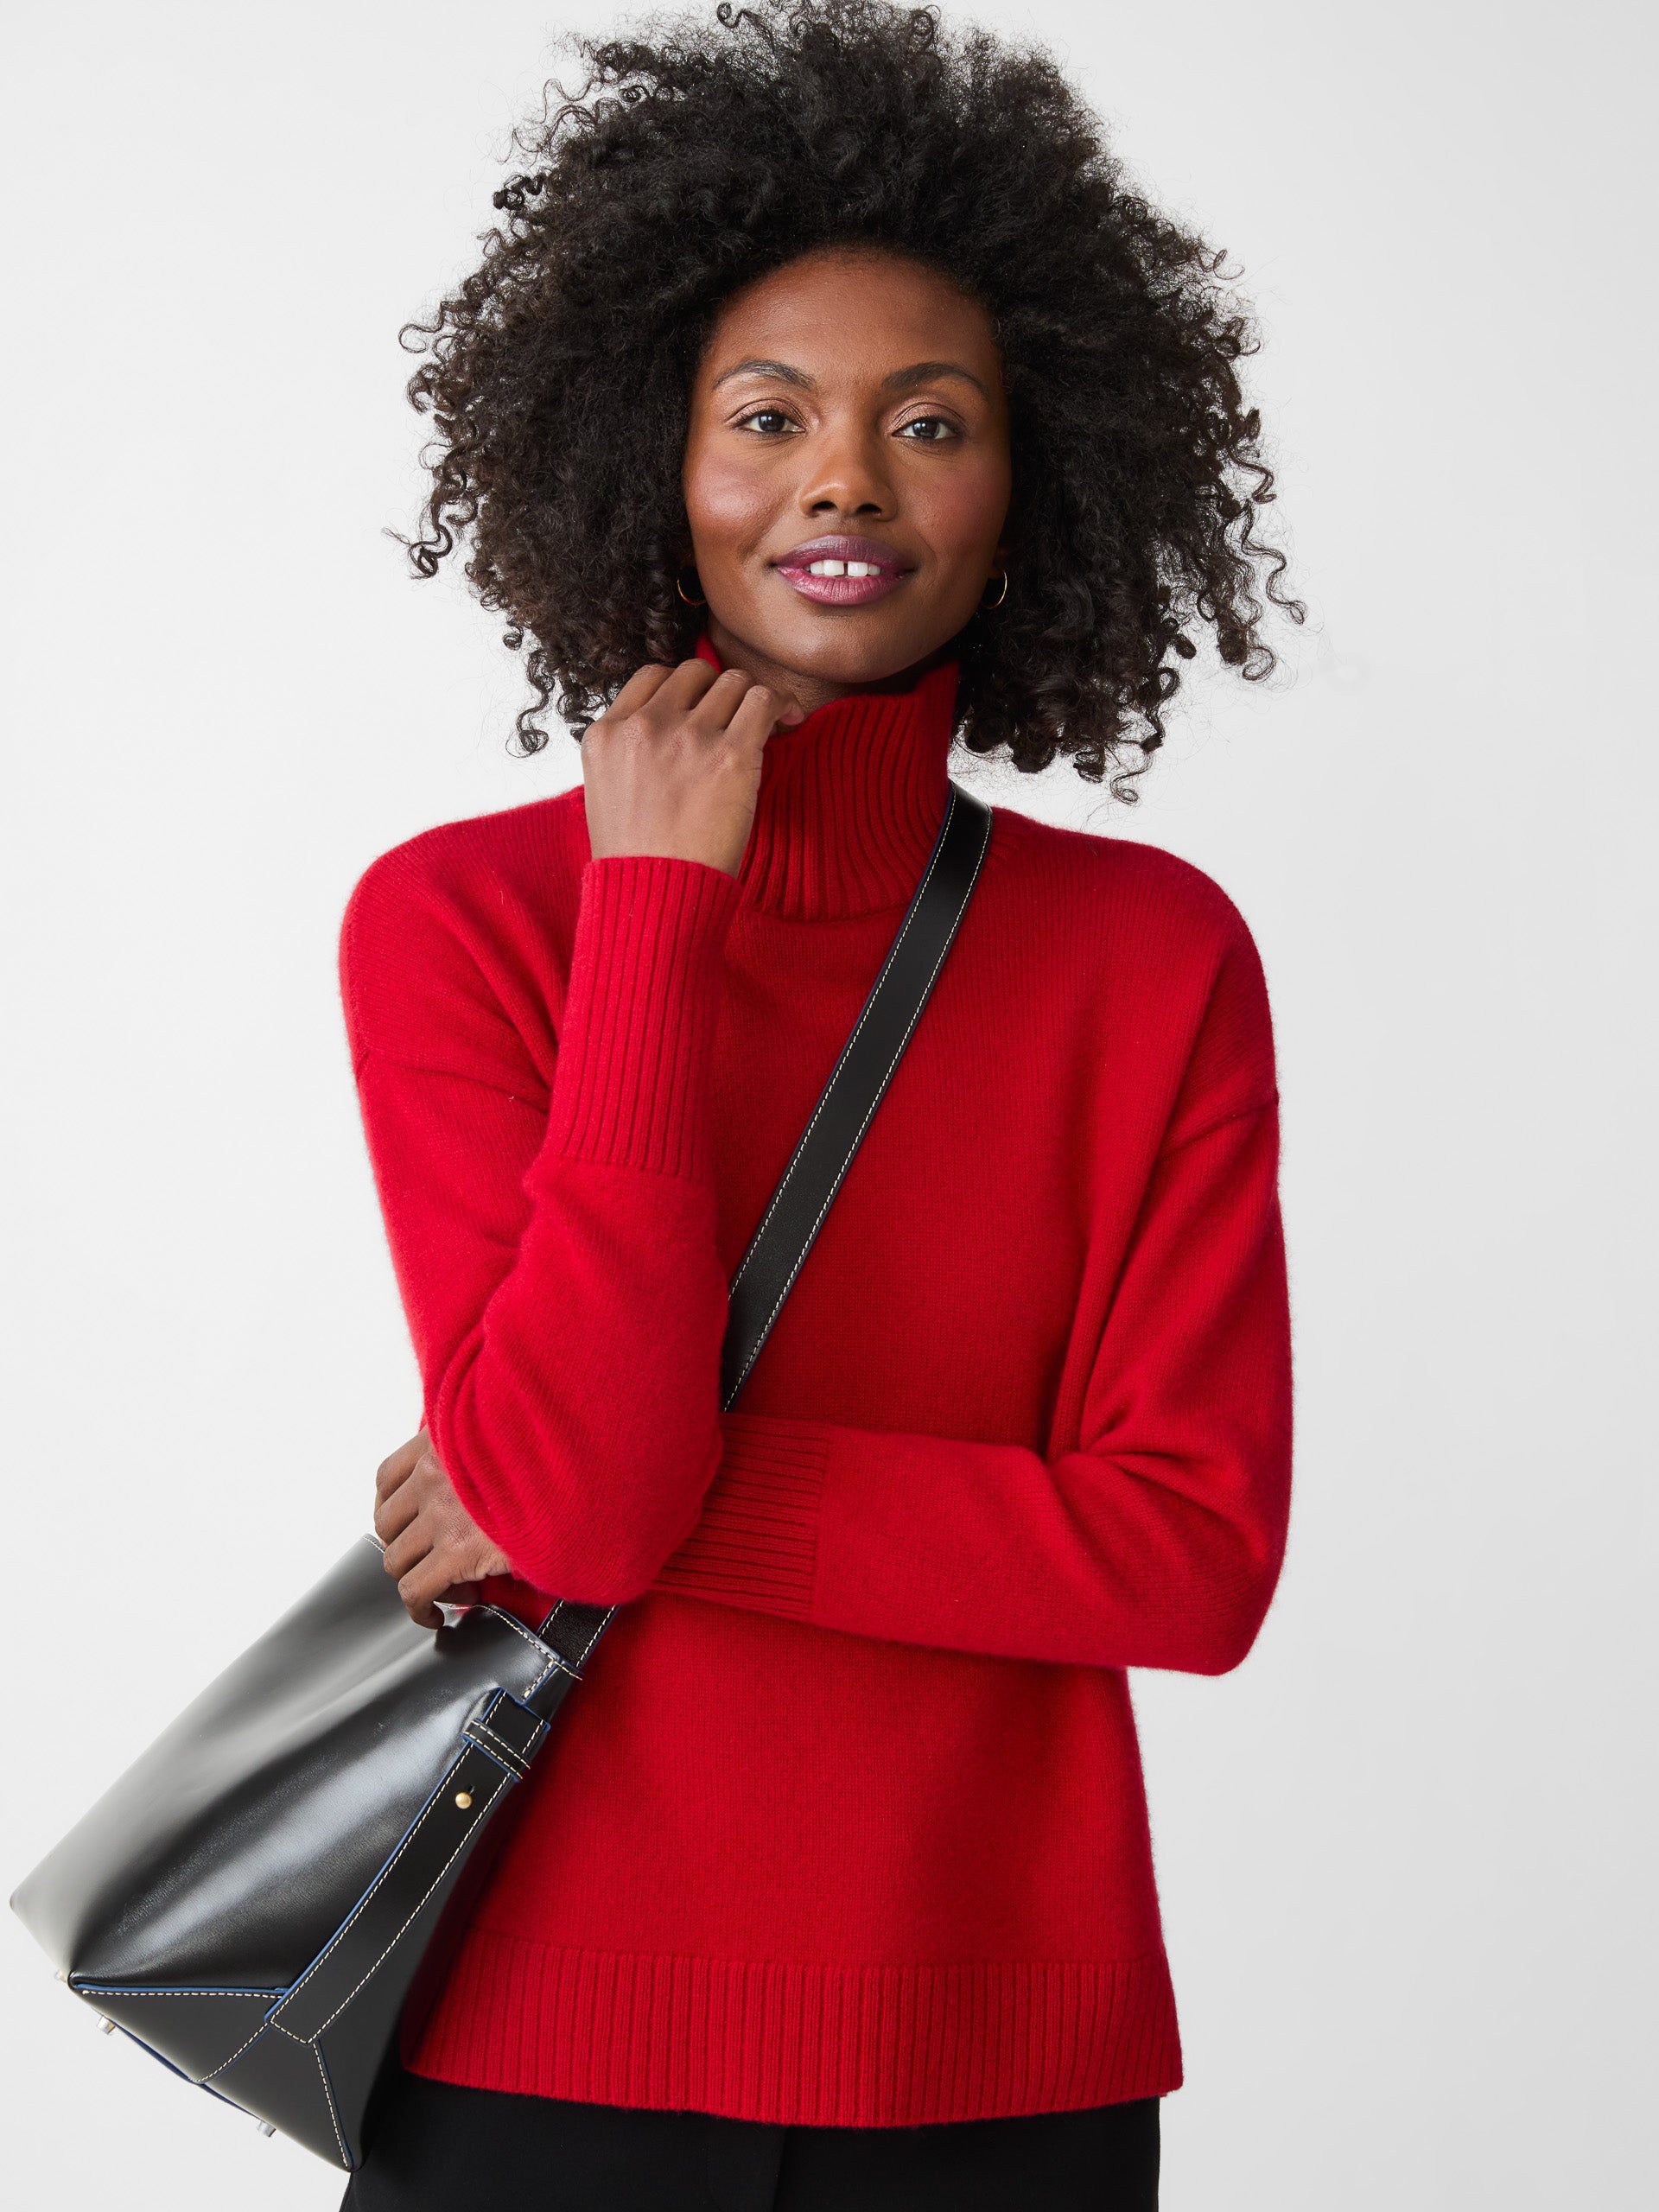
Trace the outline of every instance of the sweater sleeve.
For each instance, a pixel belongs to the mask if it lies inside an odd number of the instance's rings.
[[[363,1120],[395,1267],[423,1381],[425,1424],[466,1507],[536,1590],[603,1605],[639,1596],[694,1523],[721,1452],[717,1378],[728,1296],[717,1249],[707,1095],[728,930],[740,895],[735,878],[699,863],[636,856],[588,861],[582,878],[569,986],[550,1086],[506,1009],[512,994],[467,944],[466,926],[391,856],[367,873],[348,907],[341,948],[342,986]]]
[[[1255,1639],[1278,1579],[1287,1527],[1291,1433],[1289,1323],[1277,1184],[1278,1111],[1233,1050],[1239,1008],[1219,1005],[1194,1064],[1228,1064],[1218,1117],[1188,1087],[1150,1178],[1089,1376],[1077,1448],[1049,1461],[1031,1448],[907,1433],[887,1433],[734,1411],[722,1417],[724,1455],[695,1531],[659,1575],[658,1586],[873,1637],[1027,1660],[1222,1674],[1239,1663]]]

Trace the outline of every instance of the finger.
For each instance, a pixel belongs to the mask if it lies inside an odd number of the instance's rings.
[[[383,1460],[376,1473],[376,1497],[384,1497],[405,1480],[426,1448],[429,1440],[427,1431],[423,1429]]]
[[[634,711],[651,699],[673,672],[670,665],[664,664],[645,664],[629,678],[607,711],[607,715],[620,718]]]
[[[400,1585],[399,1594],[410,1618],[420,1628],[436,1630],[443,1627],[443,1618],[434,1600],[413,1595],[405,1595]]]
[[[433,1554],[434,1546],[430,1533],[418,1521],[385,1549],[383,1562],[385,1572],[398,1580]]]
[[[421,1504],[415,1493],[416,1485],[406,1484],[379,1501],[376,1507],[373,1518],[374,1531],[384,1548],[399,1536],[416,1520]]]
[[[654,692],[649,703],[658,710],[676,714],[687,713],[698,703],[717,680],[715,671],[705,662],[695,657],[677,665],[661,686]]]
[[[736,669],[721,671],[688,717],[696,729],[708,736],[725,731],[747,695],[754,688],[752,679],[744,672]]]
[[[433,1554],[398,1580],[398,1594],[411,1618],[421,1627],[436,1629],[443,1624],[435,1602],[449,1586],[448,1579],[442,1566],[434,1564],[437,1555]]]
[[[734,740],[760,748],[786,715],[798,721],[802,713],[793,702],[783,699],[766,686],[753,685],[731,719],[728,734]]]

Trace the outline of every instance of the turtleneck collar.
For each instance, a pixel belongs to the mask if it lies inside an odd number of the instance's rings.
[[[766,743],[755,820],[739,874],[745,904],[792,919],[841,918],[905,905],[912,894],[944,815],[957,677],[957,664],[947,661],[903,689],[849,695],[813,710],[795,728],[776,731]],[[705,635],[697,645],[697,655],[718,671],[724,664]]]

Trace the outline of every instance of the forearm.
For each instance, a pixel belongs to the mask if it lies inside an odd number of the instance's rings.
[[[427,1416],[437,1452],[469,1511],[506,1551],[518,1576],[542,1590],[590,1603],[613,1604],[638,1595],[693,1523],[721,1453],[716,1383],[727,1292],[715,1253],[713,1196],[701,1185],[661,1177],[642,1192],[635,1172],[562,1163],[536,1185],[536,1208],[516,1265],[476,1325],[430,1376]]]
[[[537,1588],[588,1602],[613,1603],[638,1595],[692,1524],[720,1454],[717,1389],[727,1291],[717,1250],[706,1091],[735,884],[721,872],[686,862],[614,859],[586,871],[551,1096],[547,1101],[368,1052],[359,1063],[359,1091],[392,1248],[424,1382],[426,1418],[437,1453],[467,1510]]]
[[[722,1419],[723,1457],[696,1529],[658,1576],[657,1586],[855,1634],[1000,1656],[1105,1667],[1156,1667],[1215,1674],[1239,1663],[1256,1634],[1280,1572],[1287,1520],[1291,1440],[1288,1319],[1274,1180],[1275,1122],[1269,1109],[1218,1128],[1181,1150],[1156,1179],[1096,1356],[1077,1446],[1048,1459],[1026,1446],[733,1413]]]
[[[855,1634],[992,1656],[1095,1666],[1163,1668],[1215,1675],[1238,1664],[1252,1643],[1271,1597],[1283,1552],[1286,1470],[1265,1453],[1227,1512],[1170,1490],[1170,1469],[1072,1452],[1049,1465],[1028,1450],[734,1414],[722,1417],[725,1452],[694,1531],[658,1575],[656,1587]]]

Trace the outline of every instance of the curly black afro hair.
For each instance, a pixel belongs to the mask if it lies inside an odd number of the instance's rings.
[[[959,734],[968,747],[1035,772],[1063,753],[1090,782],[1111,772],[1121,796],[1155,747],[1198,624],[1211,625],[1220,659],[1255,679],[1274,665],[1260,631],[1269,599],[1300,620],[1303,609],[1279,590],[1285,559],[1255,537],[1258,511],[1274,494],[1236,365],[1256,343],[1217,253],[1130,189],[1091,115],[1049,59],[975,30],[947,36],[934,11],[869,0],[760,0],[637,25],[632,35],[575,41],[585,79],[574,92],[551,85],[540,118],[514,135],[524,167],[494,197],[501,216],[475,272],[404,341],[427,357],[408,386],[413,404],[433,416],[432,492],[410,556],[424,576],[465,539],[467,577],[526,658],[534,701],[518,719],[520,747],[539,750],[550,701],[580,733],[642,662],[683,658],[699,624],[674,587],[690,548],[680,477],[692,378],[718,309],[740,287],[816,248],[855,241],[931,264],[988,310],[1001,346],[1010,404],[1014,483],[1007,600],[960,637]]]

